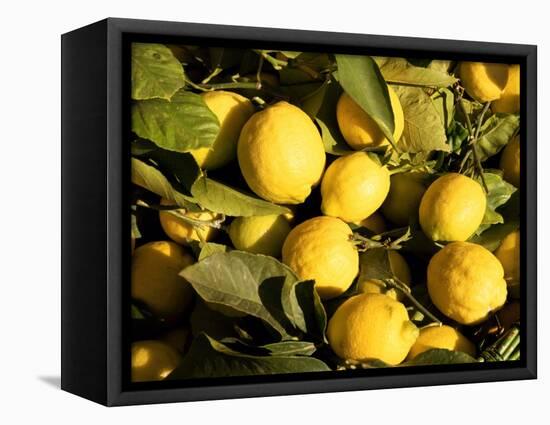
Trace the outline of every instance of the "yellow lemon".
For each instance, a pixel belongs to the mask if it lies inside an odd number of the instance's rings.
[[[169,345],[163,342],[155,340],[145,340],[132,343],[131,352],[131,373],[133,382],[138,382],[157,381],[165,379],[179,364],[181,359],[177,351]]]
[[[159,217],[161,225],[165,233],[174,241],[180,244],[187,244],[192,241],[198,241],[203,240],[208,241],[217,235],[217,229],[204,225],[195,225],[167,211],[159,211]],[[202,212],[186,212],[185,216],[197,221],[210,222],[219,217],[219,215],[208,211]],[[174,203],[163,198],[160,205],[171,205]]]
[[[447,245],[432,257],[428,265],[427,282],[428,292],[433,303],[442,313],[459,323],[469,325],[477,324],[483,321],[494,311],[499,309],[506,302],[507,290],[503,267],[498,260],[490,251],[479,245],[467,242],[454,242]]]
[[[358,292],[365,293],[381,293],[385,294],[393,299],[400,300],[403,298],[403,294],[399,291],[393,288],[389,288],[381,281],[373,279],[362,279],[363,272],[368,272],[369,265],[360,259],[361,267],[361,272],[358,279],[357,288]],[[409,286],[411,283],[411,274],[410,269],[405,259],[397,251],[391,250],[388,253],[388,257],[391,270],[395,276],[402,282]]]
[[[445,325],[440,326],[436,325],[431,325],[421,329],[418,337],[411,349],[408,355],[407,359],[410,360],[422,353],[431,349],[439,348],[454,351],[459,351],[468,354],[472,357],[476,355],[476,349],[475,345],[459,332],[452,327]]]
[[[338,124],[343,137],[350,146],[357,151],[368,147],[373,147],[387,145],[389,142],[374,120],[345,92],[340,97],[337,103],[336,112]],[[404,128],[404,116],[402,107],[398,97],[392,88],[388,86],[389,95],[394,117],[394,131],[393,136],[395,142],[402,136]]]
[[[520,182],[520,145],[519,136],[516,136],[507,144],[502,153],[500,161],[500,167],[503,172],[503,178],[508,182],[519,188]]]
[[[383,215],[390,221],[399,226],[405,226],[409,224],[410,220],[415,218],[418,214],[418,209],[423,195],[426,190],[425,178],[426,174],[417,172],[408,172],[406,173],[400,173],[392,175],[390,179],[390,187],[388,195],[381,208]]]
[[[168,319],[175,319],[182,315],[191,304],[193,292],[191,285],[179,275],[180,271],[194,262],[193,258],[179,245],[174,242],[159,241],[150,242],[139,247],[135,250],[132,261],[132,274],[131,290],[133,298],[144,303],[151,312],[161,318]]]
[[[190,152],[193,156],[201,168],[208,170],[219,168],[225,165],[236,157],[237,145],[238,140],[242,127],[254,112],[254,107],[250,101],[245,97],[232,92],[222,91],[212,91],[206,92],[201,95],[208,108],[216,115],[220,124],[220,130],[212,147],[199,148]]]
[[[500,98],[508,80],[508,70],[509,66],[505,64],[474,62],[461,62],[459,66],[459,75],[466,92],[474,99],[481,102],[493,101]]]
[[[229,227],[229,235],[232,242],[236,249],[244,251],[276,257],[280,256],[281,251],[284,241],[291,229],[288,220],[282,215],[267,215],[263,216],[239,217],[234,219]]]
[[[493,112],[502,113],[512,113],[514,114],[519,113],[520,107],[520,65],[511,65],[509,68],[508,78],[507,83],[499,99],[496,100],[491,103],[491,108]]]
[[[440,177],[429,186],[422,198],[419,209],[419,218],[420,224],[425,234],[434,241],[463,241],[468,239],[480,225],[484,217],[486,206],[486,196],[480,184],[468,177],[455,173],[450,173]]]
[[[507,235],[502,241],[500,245],[495,252],[495,254],[503,266],[505,279],[507,282],[508,286],[510,286],[518,284],[520,280],[520,231],[516,230]]]
[[[253,115],[244,126],[239,139],[238,148],[238,160],[243,175],[249,187],[259,196],[269,201],[284,204],[300,204],[309,196],[312,187],[319,183],[325,166],[326,155],[320,134],[309,116],[296,106],[281,101]]]
[[[340,358],[361,361],[373,359],[379,359],[390,365],[396,365],[403,361],[417,337],[419,332],[417,328],[409,319],[407,311],[404,305],[385,295],[379,294],[361,294],[350,298],[340,305],[329,321],[327,335],[331,348]]]
[[[321,184],[322,203],[321,208],[323,214],[340,218],[347,222],[359,222],[374,213],[382,204],[388,193],[390,185],[390,176],[386,167],[379,165],[364,152],[358,152],[338,158],[327,168]]]
[[[377,212],[375,212],[369,216],[358,223],[357,224],[371,231],[375,234],[380,234],[386,231],[386,224],[381,214]]]
[[[321,298],[326,299],[336,297],[347,290],[358,273],[359,265],[359,257],[358,252],[350,239],[353,233],[347,224],[337,218],[321,216],[310,219],[296,226],[288,235],[284,243],[282,251],[282,261],[288,266],[302,279],[315,279],[315,287]]]

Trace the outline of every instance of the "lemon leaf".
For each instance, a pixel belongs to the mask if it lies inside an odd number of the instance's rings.
[[[338,156],[349,154],[354,152],[346,142],[341,134],[336,117],[336,105],[339,98],[343,91],[339,84],[333,79],[326,88],[322,104],[316,115],[316,121],[321,130],[322,139],[326,152]]]
[[[418,66],[412,64],[404,58],[383,58],[386,60],[377,60],[381,72],[385,80],[389,83],[431,87],[447,87],[452,85],[458,80],[453,76],[445,72],[435,69]]]
[[[138,100],[152,99],[155,98],[169,99],[181,88],[185,85],[185,81],[184,72],[181,64],[174,56],[169,48],[161,44],[143,43],[132,43],[131,50],[131,66],[132,98]]]
[[[227,252],[230,248],[226,245],[210,242],[205,242],[201,247],[198,258],[199,261],[209,256],[219,252]]]
[[[457,351],[453,351],[445,349],[430,349],[418,355],[413,359],[402,364],[399,366],[416,366],[425,365],[448,364],[452,364],[473,363],[477,362],[476,359],[465,353]]]
[[[329,367],[322,361],[312,357],[293,355],[254,355],[237,351],[223,343],[212,338],[205,334],[200,334],[193,342],[189,351],[184,358],[180,366],[170,375],[169,379],[201,378],[212,377],[243,376],[269,375],[283,373],[295,373],[321,371],[330,371]]]
[[[261,319],[273,328],[282,336],[287,336],[288,322],[276,293],[287,279],[297,281],[296,277],[290,269],[270,257],[251,254],[238,251],[232,251],[228,253],[216,253],[183,270],[180,274],[190,283],[201,298],[205,301],[228,306],[238,311]],[[271,307],[266,307],[264,303]]]
[[[488,189],[486,211],[480,227],[476,230],[476,234],[480,234],[490,226],[499,223],[504,223],[504,218],[500,213],[496,211],[498,207],[503,206],[517,189],[512,185],[505,181],[500,174],[489,172],[485,172],[483,175]]]
[[[338,68],[338,79],[345,92],[374,120],[386,137],[392,143],[396,142],[393,138],[394,127],[395,128],[393,111],[391,105],[388,89],[383,77],[375,61],[370,56],[339,55],[335,55]]]
[[[480,130],[480,136],[475,145],[476,152],[480,161],[483,161],[499,152],[503,148],[504,148],[518,129],[520,120],[518,115],[512,114],[506,114],[498,113],[490,117],[485,121]]]
[[[131,182],[175,203],[183,208],[187,208],[194,207],[195,200],[193,198],[175,190],[163,173],[156,168],[136,158],[131,158]]]
[[[132,131],[140,137],[154,142],[158,147],[171,151],[186,152],[199,148],[212,146],[218,134],[220,126],[218,119],[207,106],[201,96],[180,89],[169,101],[162,99],[152,99],[133,102],[131,116]]]
[[[273,214],[278,215],[288,213],[289,209],[269,202],[261,199],[250,193],[245,192],[239,189],[231,187],[202,175],[194,183],[191,187],[191,193],[198,203],[203,207],[213,212],[220,213],[230,216],[242,216],[269,215]]]
[[[404,130],[400,139],[397,144],[401,151],[415,153],[422,152],[439,151],[450,152],[450,146],[447,142],[446,132],[444,122],[434,101],[427,95],[423,89],[416,87],[395,86],[394,89],[400,100],[404,114]]]

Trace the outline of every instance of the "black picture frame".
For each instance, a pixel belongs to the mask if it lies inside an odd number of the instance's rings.
[[[109,18],[62,35],[62,369],[61,389],[106,405],[121,405],[341,391],[527,379],[537,377],[537,274],[536,160],[537,116],[537,47],[532,45],[509,44],[276,29]],[[128,127],[129,71],[129,42],[169,40],[196,40],[213,45],[282,48],[289,50],[315,50],[422,58],[430,57],[518,63],[521,67],[521,194],[522,206],[521,261],[522,267],[521,360],[507,363],[489,363],[349,371],[336,374],[316,373],[170,382],[130,384],[128,377],[129,342],[124,330],[130,317],[124,303],[129,282],[130,253],[129,248],[129,148],[125,141]]]

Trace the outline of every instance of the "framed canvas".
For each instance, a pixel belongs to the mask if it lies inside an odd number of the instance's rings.
[[[120,405],[526,379],[536,378],[536,46],[121,19],[110,18],[62,35],[62,389],[106,405]]]

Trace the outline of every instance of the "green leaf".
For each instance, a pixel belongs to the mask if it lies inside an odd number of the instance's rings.
[[[169,100],[175,93],[185,85],[185,81],[183,69],[181,64],[174,56],[171,50],[165,46],[160,44],[144,43],[132,43],[131,51],[132,59],[132,98],[138,100],[143,100],[156,98],[160,98]]]
[[[365,56],[343,55],[335,55],[338,68],[338,78],[341,85],[345,91],[377,124],[388,140],[394,145],[396,141],[392,138],[395,127],[393,111],[391,105],[388,89],[383,77],[376,63],[371,57]]]
[[[202,333],[206,333],[216,339],[228,338],[238,336],[234,328],[234,318],[229,317],[218,311],[216,311],[210,308],[201,300],[197,300],[194,308],[190,316],[190,321],[191,333],[196,336]]]
[[[405,59],[401,58],[388,58],[382,63],[378,62],[380,67],[380,71],[387,82],[402,85],[410,85],[430,87],[448,87],[456,83],[457,79],[445,72],[420,66],[415,66]]]
[[[238,352],[202,333],[193,342],[189,351],[184,358],[180,366],[170,375],[168,379],[203,378],[237,376],[246,376],[269,375],[283,373],[298,373],[330,370],[326,364],[319,360],[311,357],[286,355],[276,356],[264,356],[252,355]]]
[[[433,103],[440,117],[442,122],[445,129],[448,129],[454,121],[454,104],[455,100],[454,95],[452,91],[446,88],[442,88],[435,92],[431,97]]]
[[[496,250],[499,246],[502,240],[510,233],[514,231],[519,228],[519,221],[515,221],[511,222],[508,222],[497,224],[491,226],[480,234],[476,234],[468,240],[471,242],[481,245],[487,249],[492,252]]]
[[[193,287],[203,300],[231,307],[236,310],[263,320],[284,337],[288,336],[293,330],[293,325],[288,319],[282,306],[281,295],[282,288],[285,284],[297,282],[297,277],[290,269],[272,257],[257,255],[239,251],[232,251],[225,253],[216,253],[185,269],[180,273]]]
[[[430,349],[418,355],[413,359],[400,365],[401,366],[415,366],[426,365],[449,364],[454,364],[473,363],[478,362],[474,358],[467,354],[462,352],[443,349]]]
[[[476,232],[476,234],[480,234],[491,225],[504,222],[502,215],[496,211],[497,208],[506,203],[517,189],[512,185],[508,183],[499,174],[488,172],[484,172],[484,178],[488,189],[487,198],[487,202],[485,215],[480,226]]]
[[[186,152],[199,148],[212,146],[218,134],[220,126],[217,118],[207,106],[201,96],[180,89],[169,101],[162,99],[153,99],[134,102],[132,106],[132,129],[138,136],[152,141],[159,147],[166,150],[180,152]]]
[[[447,142],[445,127],[437,107],[429,96],[420,88],[414,87],[396,86],[394,89],[400,100],[404,114],[404,129],[403,134],[397,145],[402,151],[415,153],[420,152],[427,152],[436,150],[448,152],[451,149]]]
[[[318,341],[326,342],[325,334],[327,323],[327,315],[321,300],[314,287],[315,282],[311,280],[294,282],[287,281],[283,287],[281,296],[283,309],[288,319],[300,330],[304,333],[310,335]]]
[[[178,190],[187,195],[191,195],[190,191],[193,184],[202,174],[201,170],[193,156],[188,152],[183,153],[164,150],[159,148],[151,142],[141,139],[137,147],[135,141],[132,145],[132,153],[137,156],[141,159],[147,159],[152,160],[155,165],[162,169],[171,184]],[[147,144],[153,147],[152,149],[147,149]],[[135,150],[139,153],[136,155]]]
[[[372,280],[381,280],[390,279],[394,277],[389,259],[387,250],[383,248],[373,248],[368,250],[360,255],[360,268],[359,281]]]
[[[329,83],[326,89],[322,104],[316,115],[316,121],[320,128],[323,142],[326,152],[335,155],[346,155],[354,152],[346,142],[341,134],[336,117],[336,105],[341,94],[342,90],[339,84],[334,80]]]
[[[500,113],[491,116],[485,121],[480,130],[480,137],[477,141],[475,147],[480,161],[483,161],[496,154],[508,143],[519,127],[519,115],[509,114],[501,114]]]
[[[288,208],[271,203],[238,189],[228,186],[204,176],[202,176],[192,185],[191,190],[192,195],[202,207],[217,213],[222,213],[229,216],[279,215],[289,212]]]
[[[296,355],[309,356],[313,354],[316,350],[315,346],[312,342],[300,341],[283,341],[281,342],[264,345],[261,347],[270,351],[271,356],[283,356]]]
[[[194,199],[179,192],[174,189],[166,177],[156,168],[143,162],[135,158],[131,158],[131,182],[148,190],[162,197],[167,199],[184,208],[187,208],[191,206],[195,203]]]
[[[200,261],[216,253],[223,253],[228,251],[229,247],[226,245],[211,242],[207,242],[203,244],[202,244],[198,259]]]

